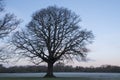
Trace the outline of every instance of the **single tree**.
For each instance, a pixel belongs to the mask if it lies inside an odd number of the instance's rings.
[[[50,6],[50,7],[43,9],[42,9],[38,11],[33,14],[32,19],[28,24],[24,30],[19,31],[14,34],[12,40],[12,42],[16,47],[18,51],[16,51],[22,53],[28,57],[29,57],[34,60],[40,61],[40,60],[45,62],[49,65],[48,66],[46,77],[53,77],[53,65],[56,61],[68,59],[73,59],[74,57],[78,58],[86,56],[86,52],[89,50],[86,48],[86,44],[91,43],[94,37],[91,31],[87,31],[86,29],[82,29],[79,25],[80,19],[78,15],[77,15],[73,12],[65,8],[61,8],[54,6]]]
[[[15,14],[5,13],[4,15],[4,4],[3,0],[0,0],[0,39],[2,39],[6,36],[17,27],[20,22],[21,21],[17,20],[15,16],[13,15]],[[0,43],[0,62],[6,59],[7,57],[8,59],[8,54],[7,56],[4,52],[3,54],[3,47]]]

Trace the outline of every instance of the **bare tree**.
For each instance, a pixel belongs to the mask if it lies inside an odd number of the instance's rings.
[[[19,22],[15,17],[13,14],[10,14],[9,13],[5,14],[5,16],[1,19],[0,20],[0,38],[2,38],[6,36],[18,26]]]
[[[3,0],[0,0],[0,38],[2,38],[9,34],[9,33],[17,27],[20,22],[21,21],[17,20],[15,16],[14,15],[14,14],[7,13],[3,16],[4,7]]]
[[[1,39],[5,37],[12,31],[17,27],[20,22],[20,20],[17,20],[15,16],[13,15],[15,14],[5,13],[4,15],[4,4],[3,0],[0,0],[0,39]],[[7,56],[5,52],[4,54],[5,50],[4,52],[5,48],[3,51],[3,46],[4,45],[0,44],[0,62],[6,59],[7,57],[8,59],[8,54]]]
[[[49,65],[48,66],[46,77],[53,77],[53,65],[56,61],[68,59],[73,59],[73,57],[85,57],[88,50],[86,47],[86,44],[91,43],[94,37],[91,31],[87,31],[86,29],[82,29],[79,25],[80,19],[78,15],[77,15],[73,12],[65,8],[60,8],[55,6],[51,6],[45,9],[42,9],[38,11],[33,14],[32,19],[26,27],[25,29],[18,32],[17,32],[13,35],[12,42],[16,47],[21,54],[21,52],[28,57],[32,58],[31,59],[40,61],[40,60],[45,62]]]

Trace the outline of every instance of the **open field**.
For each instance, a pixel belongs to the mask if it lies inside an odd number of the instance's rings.
[[[120,73],[64,73],[66,72],[62,73],[64,72],[60,73],[61,72],[57,73],[54,73],[57,78],[41,78],[46,74],[44,73],[0,73],[0,80],[120,80]]]
[[[92,78],[78,77],[72,77],[70,78],[71,77],[67,78],[68,77],[62,78],[48,78],[34,77],[6,77],[8,78],[4,77],[0,77],[0,80],[120,80],[120,78]]]

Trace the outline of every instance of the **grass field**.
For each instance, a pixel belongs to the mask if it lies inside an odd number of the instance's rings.
[[[86,78],[82,77],[84,78],[80,77],[76,77],[70,78],[72,77],[66,78],[46,78],[32,77],[33,78],[29,77],[9,77],[11,78],[7,77],[8,78],[4,77],[0,77],[0,80],[120,80],[120,78]]]

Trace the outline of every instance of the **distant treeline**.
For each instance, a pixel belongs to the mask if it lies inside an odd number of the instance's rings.
[[[99,67],[84,67],[76,66],[76,67],[61,65],[62,64],[58,64],[54,66],[54,72],[109,72],[120,73],[120,67],[118,66],[107,65],[103,65]],[[47,68],[46,66],[16,66],[7,68],[2,66],[1,64],[0,67],[0,73],[24,73],[39,72],[46,72]]]

